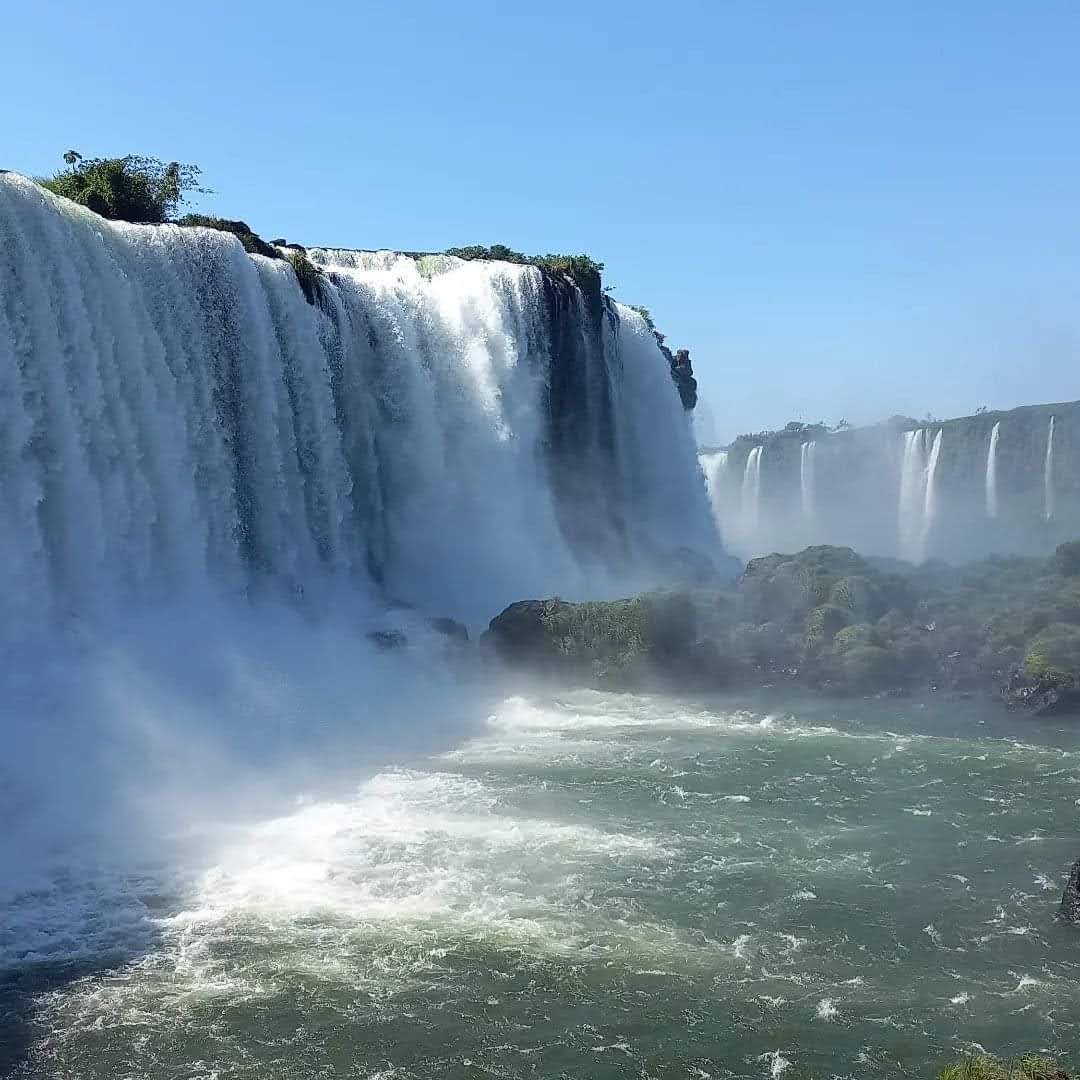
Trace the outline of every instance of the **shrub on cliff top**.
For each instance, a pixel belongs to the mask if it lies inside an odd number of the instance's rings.
[[[79,203],[106,218],[137,223],[162,223],[172,219],[187,192],[205,190],[198,186],[200,170],[197,166],[175,162],[165,163],[155,158],[132,155],[114,159],[102,158],[83,159],[75,150],[64,155],[68,168],[38,182],[55,194]]]
[[[584,254],[578,255],[550,254],[539,256],[529,256],[501,244],[488,246],[472,245],[447,249],[444,254],[466,260],[483,260],[504,261],[524,265],[533,265],[553,274],[563,274],[569,277],[584,290],[599,292],[601,273],[605,265]]]

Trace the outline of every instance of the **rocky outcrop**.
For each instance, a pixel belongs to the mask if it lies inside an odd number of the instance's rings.
[[[850,549],[818,545],[793,555],[775,554],[751,561],[740,579],[731,586],[690,587],[609,602],[570,603],[562,600],[533,600],[516,603],[494,618],[484,639],[508,662],[578,680],[641,685],[650,681],[698,690],[789,682],[835,694],[902,695],[918,690],[966,695],[999,689],[1005,701],[1032,714],[1080,711],[1080,577],[1069,549],[1049,559],[991,559],[957,568],[935,563],[924,567],[864,558]]]
[[[492,619],[481,641],[500,659],[533,672],[604,685],[638,686],[652,682],[668,686],[711,669],[701,663],[696,605],[689,593],[670,590],[627,599],[573,603],[558,599],[519,601]]]
[[[661,351],[668,361],[674,381],[684,408],[692,411],[697,405],[697,384],[688,350],[684,348],[674,352],[664,344],[664,335],[654,330],[654,334]]]
[[[1072,866],[1069,877],[1060,906],[1059,913],[1061,919],[1072,924],[1080,924],[1080,860],[1077,860]]]
[[[1044,716],[1077,711],[1080,707],[1080,684],[1064,686],[1044,678],[1030,675],[1020,666],[1011,670],[1001,689],[1003,699],[1010,709],[1034,716]]]

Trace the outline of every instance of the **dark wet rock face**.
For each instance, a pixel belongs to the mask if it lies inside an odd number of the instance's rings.
[[[1077,860],[1072,866],[1059,911],[1061,919],[1075,925],[1080,923],[1080,860]]]

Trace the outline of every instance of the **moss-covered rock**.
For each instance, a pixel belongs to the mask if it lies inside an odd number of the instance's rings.
[[[1070,1080],[1070,1074],[1058,1062],[1036,1055],[1027,1055],[1012,1061],[1004,1061],[987,1055],[979,1054],[945,1067],[938,1075],[938,1080]]]
[[[958,568],[941,563],[898,570],[895,563],[864,559],[850,549],[819,546],[794,554],[772,554],[752,561],[732,588],[686,589],[603,604],[563,605],[562,601],[535,601],[555,607],[528,609],[533,657],[555,656],[563,666],[596,675],[676,678],[683,687],[726,686],[749,680],[764,683],[791,680],[837,693],[871,694],[924,688],[965,694],[1001,688],[1009,704],[1036,713],[1080,709],[1080,585],[1062,571],[1071,565],[1060,551],[1051,559],[992,558]],[[513,607],[491,624],[513,653],[515,612]]]

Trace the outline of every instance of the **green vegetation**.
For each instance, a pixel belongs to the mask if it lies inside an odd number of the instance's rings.
[[[293,246],[285,256],[273,245],[265,242],[245,222],[189,213],[177,219],[177,210],[188,192],[206,193],[206,189],[197,186],[201,170],[196,166],[173,162],[166,164],[154,158],[132,155],[111,159],[101,158],[85,159],[75,149],[64,153],[66,169],[38,182],[53,193],[72,200],[107,218],[142,224],[172,223],[184,227],[202,227],[230,233],[236,237],[247,252],[289,262],[306,299],[312,305],[319,304],[322,272],[308,260],[302,247]]]
[[[176,222],[179,226],[208,228],[230,233],[236,237],[248,253],[258,254],[270,258],[283,258],[276,247],[262,240],[245,222],[225,219],[199,214],[188,214],[179,218]]]
[[[644,321],[648,329],[657,334],[657,329],[649,309],[641,305],[627,304],[626,306],[640,315]]]
[[[309,304],[317,306],[320,301],[322,272],[309,261],[304,250],[293,246],[286,257],[292,268],[302,291]]]
[[[752,560],[733,587],[659,594],[606,603],[534,602],[558,607],[542,611],[515,604],[516,659],[530,660],[538,651],[573,672],[597,666],[635,674],[660,670],[696,685],[721,686],[787,681],[837,694],[906,693],[917,689],[967,693],[1000,689],[1010,705],[1041,713],[1080,707],[1080,580],[1061,571],[1072,566],[1072,544],[1062,545],[1051,559],[996,557],[957,568],[938,563],[919,568],[886,560],[867,560],[847,548],[817,546],[793,555],[775,554]],[[498,617],[490,626],[496,644],[506,626]]]
[[[176,162],[164,163],[154,158],[131,155],[120,158],[99,158],[85,159],[76,151],[70,150],[63,156],[68,168],[38,182],[56,194],[81,204],[103,217],[137,223],[164,223],[173,218],[186,193],[204,191],[198,185],[199,167]]]
[[[640,598],[608,602],[589,602],[554,606],[543,614],[540,621],[560,654],[585,661],[592,667],[627,667],[645,651],[648,632],[645,605]]]
[[[1028,675],[1055,687],[1072,687],[1080,670],[1080,626],[1058,623],[1052,623],[1041,630],[1028,644],[1023,667]]]
[[[985,1055],[976,1055],[948,1066],[939,1073],[938,1080],[1070,1080],[1070,1074],[1054,1061],[1034,1055],[1028,1055],[1010,1062],[1004,1061]]]
[[[603,264],[584,254],[576,255],[551,254],[539,256],[529,256],[501,244],[491,246],[475,245],[447,249],[444,254],[466,260],[493,260],[536,266],[550,273],[565,275],[575,282],[583,291],[599,293]]]

